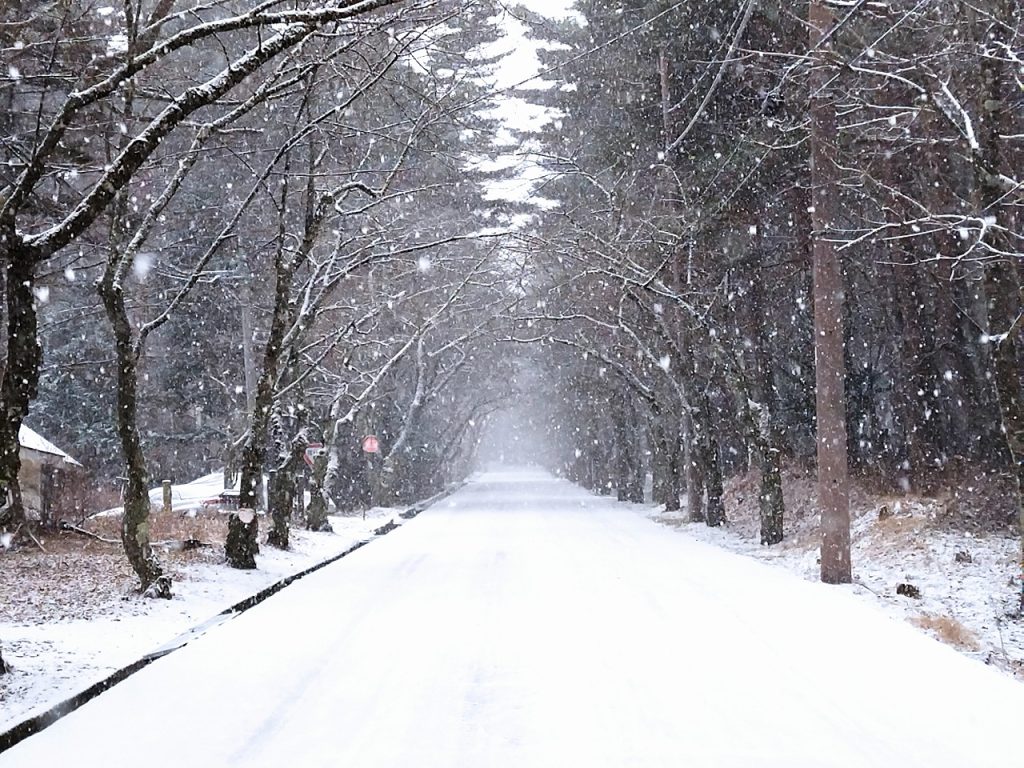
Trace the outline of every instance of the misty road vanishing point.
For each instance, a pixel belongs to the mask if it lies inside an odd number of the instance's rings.
[[[133,676],[46,730],[0,756],[1,768],[73,765],[77,768],[128,766],[362,767],[719,766],[958,768],[1019,765],[1019,718],[1024,711],[1024,688],[861,602],[850,590],[808,583],[775,568],[701,544],[644,518],[638,508],[612,502],[537,472],[488,473],[389,536],[289,587],[266,602]]]

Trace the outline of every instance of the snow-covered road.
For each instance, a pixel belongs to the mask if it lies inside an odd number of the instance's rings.
[[[391,535],[293,585],[268,601],[137,674],[37,736],[0,755],[0,768],[73,765],[77,768],[124,766],[428,768],[653,766],[981,768],[1022,764],[1019,731],[1024,711],[1024,687],[891,619],[842,590],[806,583],[783,571],[692,541],[615,504],[543,474],[486,474]]]

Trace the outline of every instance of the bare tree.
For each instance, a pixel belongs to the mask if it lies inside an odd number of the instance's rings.
[[[17,434],[37,389],[41,356],[38,338],[38,321],[33,290],[39,265],[83,236],[109,208],[126,185],[177,128],[202,109],[217,102],[280,55],[306,41],[323,28],[396,5],[396,0],[366,0],[357,3],[329,4],[301,10],[274,11],[259,3],[237,14],[225,13],[191,24],[178,24],[184,16],[171,17],[174,2],[159,2],[144,24],[137,20],[133,4],[125,5],[126,32],[132,42],[127,56],[102,58],[83,74],[83,80],[62,97],[46,99],[39,110],[33,140],[16,162],[18,173],[5,191],[0,209],[0,245],[7,274],[7,361],[0,389],[0,408],[6,417],[0,426],[0,484],[10,493],[10,517],[22,517],[18,480],[19,462]],[[139,78],[153,72],[179,54],[184,55],[221,36],[236,36],[242,46],[251,45],[211,76],[164,101],[140,123],[139,130],[101,171],[91,174],[76,198],[46,216],[45,222],[30,214],[38,198],[45,195],[59,173],[64,141],[97,108],[121,98],[121,91]]]

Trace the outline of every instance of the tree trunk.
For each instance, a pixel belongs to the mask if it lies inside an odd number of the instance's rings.
[[[669,433],[667,457],[666,500],[666,512],[675,512],[681,509],[681,475],[682,453],[677,424],[673,423],[673,427]]]
[[[691,410],[692,439],[698,459],[691,468],[699,474],[698,489],[702,489],[706,494],[702,518],[709,527],[718,527],[726,521],[723,497],[724,493],[721,463],[717,442],[711,434],[711,407],[706,392],[697,386],[691,394],[694,406]]]
[[[704,493],[702,472],[700,466],[701,456],[691,418],[688,415],[685,438],[685,449],[683,454],[687,509],[691,522],[705,522],[703,498]]]
[[[337,510],[342,513],[351,512],[370,505],[372,501],[372,478],[371,456],[363,453],[359,447],[357,438],[359,431],[352,421],[340,422],[338,416],[341,412],[339,403],[337,412],[332,405],[331,431],[325,435],[325,445],[329,446],[328,463],[324,483],[324,491],[334,500]]]
[[[903,264],[896,265],[893,275],[896,293],[894,304],[900,320],[900,337],[902,348],[899,357],[902,371],[895,383],[902,408],[903,443],[906,447],[906,458],[910,464],[912,476],[919,476],[932,465],[934,438],[932,431],[932,419],[937,418],[938,404],[932,392],[935,388],[929,379],[928,361],[934,356],[925,353],[925,321],[922,310],[923,299],[913,258],[903,258]]]
[[[706,491],[705,523],[710,527],[717,527],[726,522],[726,517],[723,497],[724,493],[721,465],[717,443],[707,435],[703,440],[702,451],[702,464],[704,471],[704,483]]]
[[[126,483],[121,531],[121,536],[127,558],[140,581],[141,588],[145,596],[171,598],[171,579],[155,556],[150,545],[149,516],[148,473],[137,422],[138,390],[137,361],[133,341],[133,330],[125,307],[122,287],[114,282],[114,273],[107,273],[99,285],[99,291],[115,337],[117,365],[117,428],[125,463]]]
[[[642,473],[638,468],[637,452],[631,423],[633,413],[627,396],[619,389],[612,396],[612,411],[616,477],[615,484],[618,501],[630,502],[643,501],[643,480]]]
[[[296,504],[297,476],[303,462],[303,456],[308,445],[305,430],[300,430],[299,434],[293,439],[287,449],[287,454],[272,474],[268,490],[268,507],[272,522],[272,528],[268,534],[267,543],[279,549],[287,549],[289,545],[289,522]]]
[[[286,469],[280,468],[269,473],[268,486],[268,512],[271,519],[271,528],[267,535],[267,544],[276,548],[286,550],[289,545],[289,523],[294,504],[294,477]]]
[[[664,504],[667,512],[679,511],[680,507],[680,484],[679,480],[680,460],[680,448],[677,430],[674,419],[667,419],[656,415],[651,433],[652,450],[653,501],[657,504]]]
[[[761,544],[770,546],[781,542],[784,537],[784,504],[781,469],[781,453],[777,450],[769,449],[761,458],[760,519],[760,534]]]
[[[329,456],[326,450],[322,450],[315,456],[312,474],[311,500],[306,512],[306,526],[307,530],[318,532],[329,532],[333,531],[328,518],[329,507],[326,484]]]
[[[225,546],[225,553],[229,563],[234,568],[251,570],[256,568],[255,555],[259,553],[258,539],[258,527],[255,508],[240,508],[238,512],[230,515],[228,519],[228,531]]]
[[[763,272],[750,282],[751,321],[753,336],[752,350],[754,379],[752,386],[754,396],[758,402],[753,415],[756,423],[750,425],[758,463],[761,473],[761,484],[759,498],[761,544],[769,546],[780,543],[784,537],[784,518],[785,508],[782,487],[782,453],[778,427],[776,422],[777,400],[775,393],[773,374],[773,363],[768,351],[769,340],[773,329],[767,325],[771,322],[764,299],[763,288],[764,277]]]
[[[1020,610],[1024,612],[1024,476],[1024,396],[1020,374],[1021,312],[1024,305],[1024,290],[1016,264],[1000,255],[987,270],[986,289],[988,296],[988,332],[993,344],[994,383],[1000,410],[1004,437],[1013,465],[1015,503],[1021,540],[1019,575],[1021,579]],[[1008,197],[996,177],[1007,163],[1000,146],[1001,135],[1009,135],[1013,127],[1010,107],[1013,88],[1004,62],[999,56],[985,55],[982,59],[979,103],[983,112],[978,133],[982,163],[975,163],[975,168],[980,207],[979,216],[992,216],[998,225],[1011,232],[1016,231],[1014,211],[1007,203]],[[986,243],[998,254],[1012,253],[1012,244],[1001,230],[993,226],[985,234]],[[996,36],[989,44],[1009,47],[1006,30],[1002,25],[992,24],[990,34]],[[997,14],[999,20],[1012,24],[1013,10],[1009,2],[999,3]]]
[[[947,235],[937,247],[942,256],[933,268],[936,280],[935,319],[936,348],[933,364],[933,377],[942,390],[941,401],[954,406],[940,409],[938,416],[943,420],[943,432],[947,453],[978,457],[979,453],[975,440],[981,434],[972,425],[973,415],[967,404],[980,401],[974,390],[970,361],[966,359],[975,341],[968,341],[961,332],[959,313],[954,295],[952,250],[947,243],[951,238]]]
[[[0,527],[10,529],[26,523],[19,479],[21,469],[19,431],[32,399],[37,393],[42,353],[38,338],[38,322],[34,296],[35,274],[35,258],[33,253],[20,242],[17,235],[12,232],[6,235],[7,339],[7,357],[0,389],[0,473]]]
[[[1021,581],[1020,610],[1024,614],[1024,497],[1024,396],[1021,385],[1019,348],[1021,330],[1012,326],[1019,325],[1019,317],[1024,299],[1019,275],[1014,264],[1000,261],[988,270],[987,282],[990,298],[990,328],[1002,330],[1006,335],[995,341],[993,350],[994,384],[998,397],[1005,442],[1013,465],[1014,497],[1021,540],[1019,577]]]
[[[270,417],[274,402],[274,389],[283,353],[283,343],[290,315],[289,300],[291,291],[292,271],[285,255],[279,252],[275,259],[276,279],[275,301],[270,331],[256,388],[256,395],[250,415],[249,436],[242,453],[239,505],[240,511],[249,510],[252,514],[229,516],[229,526],[225,549],[229,565],[241,569],[256,568],[254,556],[258,551],[258,519],[255,513],[258,506],[258,489],[262,478]]]
[[[852,582],[850,533],[847,442],[845,412],[845,370],[843,321],[843,278],[838,255],[827,234],[834,226],[837,213],[837,171],[833,158],[837,121],[828,83],[833,71],[819,58],[813,65],[811,77],[810,135],[812,183],[812,256],[813,260],[818,475],[818,490],[821,519],[821,581],[835,584]],[[812,0],[809,7],[810,48],[827,55],[832,46],[823,39],[832,32],[833,14],[823,0]]]
[[[668,452],[663,428],[655,418],[650,430],[651,452],[652,496],[653,504],[667,504],[668,490],[667,484],[668,478]]]

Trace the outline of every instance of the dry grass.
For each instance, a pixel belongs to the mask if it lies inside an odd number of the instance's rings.
[[[108,543],[70,532],[44,534],[40,537],[45,553],[30,545],[14,551],[0,553],[0,621],[27,623],[89,618],[109,612],[112,605],[131,599],[135,594],[138,584],[120,545],[120,516],[107,516],[89,520],[82,527],[115,543]],[[227,516],[215,511],[203,512],[194,517],[156,511],[151,518],[151,537],[154,542],[195,539],[214,545],[207,548],[185,551],[157,549],[158,556],[176,578],[181,578],[180,567],[197,562],[219,562],[223,556],[222,544],[226,534]]]
[[[797,466],[790,466],[783,470],[783,487],[786,537],[783,544],[785,548],[806,549],[816,547],[819,539],[817,497],[817,481],[813,471]],[[759,471],[753,469],[728,479],[725,484],[724,498],[729,527],[745,536],[755,538],[759,536],[760,520],[759,498],[761,477]],[[861,485],[853,481],[850,489],[852,517],[857,518],[863,515],[877,512],[878,506],[875,498]]]
[[[925,533],[932,523],[924,514],[902,513],[885,518],[878,518],[872,521],[870,527],[858,541],[860,557],[880,557],[897,552],[914,552],[923,553],[928,550],[928,538]],[[889,508],[893,508],[890,503]]]
[[[936,638],[945,643],[961,650],[974,651],[980,650],[981,644],[972,632],[955,619],[948,616],[940,616],[929,614],[923,614],[911,620],[915,625],[932,633]]]
[[[921,551],[925,546],[927,531],[931,529],[972,531],[975,535],[1008,532],[1011,528],[1000,522],[1005,516],[1003,510],[983,514],[977,510],[991,506],[991,500],[999,494],[1005,478],[976,467],[966,467],[934,479],[930,486],[918,485],[904,492],[896,491],[879,478],[850,474],[850,510],[853,521],[866,520],[870,525],[856,527],[855,536],[863,554],[871,555],[894,551]],[[783,471],[786,537],[782,547],[798,549],[814,548],[818,545],[817,490],[815,473],[807,468],[791,465]],[[725,484],[725,505],[730,528],[746,538],[758,537],[760,475],[755,469],[729,478]],[[891,515],[880,519],[879,512],[885,506]],[[962,485],[955,485],[956,478],[963,478]]]
[[[150,515],[150,536],[153,541],[195,539],[211,543],[221,543],[227,535],[227,515],[215,510],[200,512],[194,516],[184,515],[177,512],[165,513],[160,506],[154,505]],[[90,531],[108,538],[117,539],[120,535],[120,527],[121,521],[119,516],[105,516],[90,519],[83,527]]]

